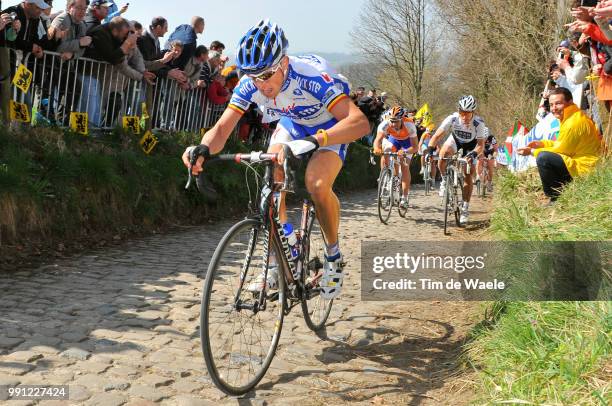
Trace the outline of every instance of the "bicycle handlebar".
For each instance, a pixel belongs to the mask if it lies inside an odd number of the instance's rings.
[[[239,164],[242,163],[277,163],[279,159],[279,153],[265,153],[262,151],[255,151],[248,153],[224,154],[210,157],[206,159],[204,165],[209,165],[215,162],[225,162],[232,161]],[[295,187],[295,169],[292,164],[298,159],[292,153],[290,148],[285,145],[283,148],[285,153],[285,159],[283,163],[283,167],[285,175],[282,191],[293,191]],[[195,177],[196,183],[196,187],[208,202],[214,202],[218,199],[218,194],[206,176],[204,169],[200,174]],[[184,189],[189,189],[192,185],[194,176],[190,167],[188,170],[188,181]]]

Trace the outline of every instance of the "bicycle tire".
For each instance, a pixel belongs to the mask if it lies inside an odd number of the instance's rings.
[[[444,213],[444,235],[449,235],[448,230],[448,224],[449,210],[451,210],[452,203],[451,200],[452,199],[451,194],[451,190],[452,186],[451,184],[452,180],[451,175],[452,177],[452,172],[447,170],[447,176],[446,187],[444,191],[444,195],[443,200],[445,206]]]
[[[403,208],[401,204],[398,204],[398,213],[402,218],[406,218],[408,207]],[[403,187],[401,181],[400,182],[400,196],[403,196]]]
[[[323,328],[329,317],[334,300],[323,300],[314,287],[307,287],[309,277],[316,277],[319,271],[323,270],[325,242],[324,237],[315,214],[309,220],[306,232],[303,238],[304,266],[302,273],[302,285],[305,287],[301,303],[302,310],[305,321],[309,329],[316,332]],[[311,313],[311,309],[319,315],[318,320],[315,320]],[[319,238],[313,238],[320,235],[320,244],[316,243]],[[311,244],[314,240],[316,244]]]
[[[425,192],[425,196],[429,196],[431,187],[431,168],[429,164],[425,162],[424,173]]]
[[[387,224],[390,217],[393,206],[393,184],[392,186],[393,178],[392,173],[390,169],[386,167],[381,173],[378,190],[378,210],[379,218],[383,224]],[[383,193],[388,193],[388,196],[383,196]]]
[[[235,320],[230,335],[232,339],[226,361],[230,370],[233,358],[239,364],[236,373],[240,374],[246,368],[244,364],[249,365],[248,371],[253,370],[253,378],[242,384],[230,383],[231,371],[226,376],[219,371],[217,359],[219,352],[223,352],[226,347],[222,347],[216,351],[213,347],[212,340],[224,325],[229,329],[229,323],[224,323],[231,313],[242,313],[235,310],[235,304],[230,302],[222,305],[221,315],[228,313],[222,320],[212,320],[216,314],[211,314],[210,303],[219,300],[227,302],[227,297],[219,292],[222,286],[216,286],[215,282],[229,281],[231,293],[234,280],[227,276],[228,271],[224,266],[224,254],[230,249],[242,244],[235,242],[240,233],[245,231],[250,233],[247,252],[242,263],[234,257],[230,256],[229,266],[238,267],[240,276],[239,285],[233,289],[235,295],[230,297],[230,301],[237,297],[242,297],[242,293],[248,295],[252,293],[246,291],[246,281],[244,277],[248,275],[249,268],[259,271],[253,261],[257,262],[257,256],[253,255],[258,245],[259,237],[262,236],[262,244],[267,237],[267,233],[260,221],[253,219],[245,219],[230,228],[218,245],[209,264],[202,295],[200,323],[201,346],[208,371],[213,383],[222,391],[231,396],[239,396],[249,392],[261,381],[268,369],[276,352],[282,329],[286,305],[285,294],[284,261],[279,261],[278,298],[276,302],[268,301],[267,306],[275,306],[276,316],[267,309],[250,315],[254,326],[256,317],[265,314],[273,314],[266,329],[262,329],[266,334],[271,331],[270,343],[263,359],[254,356],[249,349],[248,355],[233,352]],[[283,254],[278,242],[278,237],[272,236],[270,247],[270,253],[274,253],[277,258],[282,258]],[[246,323],[241,315],[239,328],[248,327],[250,320],[246,319]],[[259,372],[254,371],[253,364],[260,364]],[[211,332],[211,323],[216,330]],[[264,264],[266,259],[262,259],[260,265]],[[242,349],[242,341],[240,341],[240,352]],[[226,356],[222,353],[221,360]],[[249,339],[254,338],[252,333]],[[263,352],[263,347],[259,347]]]
[[[489,176],[488,174],[488,170],[484,168],[483,173],[483,177],[486,183],[485,182],[482,186],[482,192],[481,197],[484,198],[486,197],[486,192],[488,180],[487,180]]]
[[[460,218],[460,214],[461,206],[459,203],[459,191],[460,189],[462,194],[463,192],[463,188],[455,185],[453,188],[454,198],[454,215],[457,227],[461,227]],[[463,198],[462,201],[463,203]]]

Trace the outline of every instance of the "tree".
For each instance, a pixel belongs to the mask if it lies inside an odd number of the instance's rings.
[[[426,68],[431,63],[440,35],[432,28],[433,14],[431,5],[426,4],[425,0],[368,0],[365,5],[360,15],[358,24],[351,34],[354,45],[368,61],[378,63],[382,68],[382,74],[379,78],[393,98],[403,105],[419,106],[423,101],[423,91],[425,86]]]

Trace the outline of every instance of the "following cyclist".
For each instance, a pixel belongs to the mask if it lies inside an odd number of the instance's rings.
[[[405,117],[405,110],[400,106],[396,106],[391,109],[387,119],[380,124],[377,131],[377,136],[374,142],[374,153],[379,155],[383,152],[398,152],[404,159],[400,159],[402,174],[402,181],[403,195],[400,201],[400,206],[404,208],[408,207],[408,197],[411,183],[410,164],[412,157],[417,151],[418,141],[416,128],[411,119]],[[388,166],[388,158],[386,155],[381,161],[381,169]],[[397,174],[397,168],[393,169]]]
[[[494,157],[498,149],[498,144],[496,138],[490,132],[489,128],[485,128],[485,133],[486,137],[483,154],[478,161],[477,168],[478,179],[476,180],[483,182],[483,187],[487,187],[487,191],[492,194],[493,190],[492,179],[493,179],[495,162]],[[484,165],[487,165],[487,179],[482,179]]]
[[[425,176],[425,158],[429,149],[429,144],[434,134],[435,124],[432,123],[428,125],[419,142],[419,150],[421,154],[421,169],[420,174]],[[430,177],[432,182],[432,186],[435,187],[435,181],[437,174],[437,165],[433,164],[431,166]],[[432,156],[437,156],[437,150],[435,150]]]
[[[440,156],[439,167],[442,178],[440,189],[440,196],[443,197],[447,182],[446,175],[447,162],[441,158],[448,158],[457,153],[459,149],[463,149],[463,157],[472,159],[471,170],[473,173],[473,160],[484,151],[485,135],[485,123],[480,117],[475,115],[477,104],[473,96],[470,95],[461,97],[458,103],[458,112],[447,117],[442,123],[429,143],[430,154],[434,152],[440,139],[450,133],[451,135],[442,146],[439,154]],[[471,199],[473,187],[473,178],[464,171],[464,175],[465,183],[462,188],[463,192],[463,206],[461,207],[460,222],[463,225],[467,224],[469,217],[469,203]]]
[[[368,133],[369,125],[367,119],[349,97],[350,91],[348,81],[329,66],[326,61],[315,55],[295,57],[287,56],[288,42],[282,28],[266,19],[249,29],[238,44],[236,55],[236,66],[244,75],[234,90],[228,106],[215,126],[205,134],[199,146],[188,148],[183,155],[183,162],[196,175],[200,174],[205,159],[221,151],[236,125],[252,103],[258,104],[269,117],[280,120],[271,138],[268,153],[281,153],[275,173],[275,180],[281,182],[283,178],[282,165],[284,158],[283,144],[287,144],[295,156],[311,155],[305,174],[305,183],[314,203],[320,225],[325,237],[326,247],[324,270],[320,281],[321,295],[326,301],[340,295],[343,279],[342,258],[338,241],[338,233],[340,217],[340,203],[332,188],[345,160],[348,144]],[[248,290],[274,289],[277,285],[277,274],[270,273],[265,281],[263,271]],[[283,224],[287,221],[284,200],[281,196],[279,217]],[[190,157],[197,157],[197,163],[191,168]]]

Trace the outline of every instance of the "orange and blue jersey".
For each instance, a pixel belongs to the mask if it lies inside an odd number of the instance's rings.
[[[410,148],[412,145],[411,138],[417,137],[417,131],[415,126],[411,119],[407,118],[403,118],[402,126],[398,131],[390,121],[391,120],[385,120],[378,126],[378,133],[382,132],[389,142],[398,150]]]

